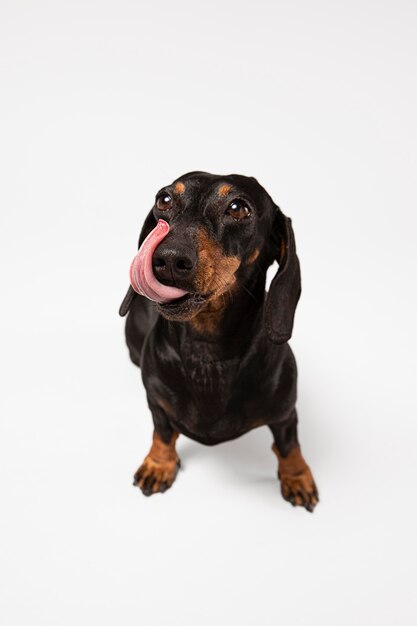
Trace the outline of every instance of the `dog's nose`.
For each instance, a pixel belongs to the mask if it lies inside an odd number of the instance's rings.
[[[179,281],[184,280],[188,282],[193,276],[195,271],[197,258],[195,253],[190,247],[181,247],[162,244],[155,250],[152,261],[152,265],[155,276],[161,282],[168,285],[172,285]]]

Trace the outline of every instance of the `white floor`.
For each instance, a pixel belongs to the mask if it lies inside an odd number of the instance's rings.
[[[313,515],[292,507],[280,497],[269,432],[263,428],[231,443],[209,449],[182,437],[178,449],[184,466],[170,492],[147,499],[131,485],[132,474],[150,444],[151,421],[137,369],[129,363],[122,344],[121,328],[109,332],[85,332],[38,336],[30,345],[48,356],[40,368],[34,353],[22,364],[20,354],[12,354],[11,370],[20,371],[13,387],[7,389],[10,404],[5,407],[1,449],[2,517],[2,622],[8,626],[24,624],[138,624],[274,624],[281,619],[287,624],[413,624],[417,613],[415,590],[416,570],[415,441],[407,435],[407,423],[394,418],[394,407],[381,407],[354,373],[355,393],[347,392],[343,368],[329,378],[330,367],[319,377],[312,358],[303,360],[299,402],[301,442],[320,489],[321,501]]]

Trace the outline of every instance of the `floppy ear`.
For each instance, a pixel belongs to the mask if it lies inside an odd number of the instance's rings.
[[[147,235],[154,229],[157,223],[153,214],[153,209],[148,214],[143,225],[140,235],[138,245],[138,250],[147,236]],[[119,309],[119,315],[123,317],[127,314],[134,298],[138,295],[130,285]]]
[[[301,291],[301,277],[299,260],[296,253],[295,240],[290,218],[286,217],[276,205],[276,212],[272,227],[269,244],[273,251],[274,259],[278,261],[279,265],[278,271],[272,281],[267,297],[265,311],[265,323],[267,335],[271,341],[277,344],[285,343],[291,338],[295,312]]]

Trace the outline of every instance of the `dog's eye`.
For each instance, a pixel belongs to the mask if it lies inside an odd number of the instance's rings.
[[[170,195],[166,193],[164,193],[159,196],[158,196],[156,201],[156,205],[159,210],[164,211],[168,210],[172,208],[172,199]]]
[[[236,220],[241,220],[247,218],[251,214],[251,210],[248,208],[243,200],[236,199],[231,202],[226,210],[226,214],[230,215]]]

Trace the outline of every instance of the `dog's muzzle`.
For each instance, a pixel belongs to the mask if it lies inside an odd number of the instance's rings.
[[[157,280],[153,271],[152,262],[154,251],[160,243],[167,235],[170,229],[169,224],[165,221],[160,219],[155,228],[151,231],[143,242],[130,267],[130,281],[133,288],[138,294],[142,295],[155,302],[160,303],[168,303],[178,299],[190,293],[179,288],[163,284]]]

